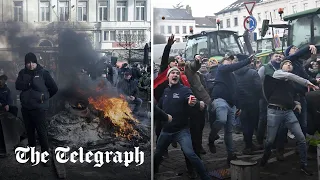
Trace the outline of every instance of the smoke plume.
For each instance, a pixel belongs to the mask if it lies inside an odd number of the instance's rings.
[[[153,24],[154,33],[153,36],[153,44],[164,44],[166,43],[166,39],[165,36],[162,35],[157,32],[159,23],[159,21],[163,20],[160,18],[162,17],[158,10],[154,9]]]

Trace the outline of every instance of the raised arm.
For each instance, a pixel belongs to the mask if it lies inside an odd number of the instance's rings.
[[[247,59],[245,60],[244,60],[234,64],[225,65],[221,65],[218,67],[220,71],[225,72],[232,72],[237,70],[245,66],[246,66],[252,62],[248,59]]]
[[[290,80],[295,82],[303,86],[304,86],[308,87],[307,86],[309,82],[307,79],[301,78],[301,77],[291,73],[282,71],[283,70],[278,70],[274,72],[273,77],[273,78],[281,80]]]

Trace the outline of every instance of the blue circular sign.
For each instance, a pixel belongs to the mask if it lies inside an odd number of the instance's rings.
[[[251,32],[255,30],[257,26],[257,21],[253,16],[249,16],[245,18],[244,23],[244,28],[249,31]]]

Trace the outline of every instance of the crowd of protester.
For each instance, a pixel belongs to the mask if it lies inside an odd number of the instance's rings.
[[[169,56],[170,50],[175,41],[173,34],[168,40],[164,50],[160,66],[155,68],[154,91],[154,113],[156,141],[156,148],[154,156],[154,173],[159,172],[159,166],[163,158],[169,157],[167,148],[171,143],[174,148],[179,143],[186,158],[186,164],[189,177],[194,178],[198,175],[203,179],[211,179],[201,158],[201,154],[206,154],[202,144],[202,134],[206,119],[210,126],[211,130],[208,139],[208,145],[211,153],[216,153],[215,141],[219,138],[220,129],[224,129],[224,139],[227,152],[227,164],[230,165],[230,161],[237,159],[234,148],[232,135],[235,125],[240,126],[243,134],[245,147],[242,153],[251,156],[255,151],[264,149],[264,153],[260,162],[260,166],[265,166],[270,156],[273,146],[277,149],[277,161],[284,161],[284,146],[289,131],[294,135],[297,142],[297,150],[300,156],[300,170],[307,175],[312,175],[307,166],[307,141],[306,143],[308,109],[312,109],[314,115],[311,121],[315,122],[320,116],[316,114],[320,106],[315,103],[307,105],[308,93],[315,97],[320,98],[319,83],[319,72],[320,57],[316,55],[319,46],[310,45],[306,48],[299,49],[295,46],[289,46],[284,53],[274,52],[270,54],[270,61],[264,64],[257,57],[238,54],[228,55],[219,61],[214,58],[205,58],[195,53],[193,61],[186,61],[180,56],[173,57]],[[258,143],[253,143],[254,131]]]

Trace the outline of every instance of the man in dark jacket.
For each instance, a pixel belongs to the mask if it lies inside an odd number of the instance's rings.
[[[134,107],[133,113],[137,113],[139,110],[142,104],[142,100],[141,99],[137,97],[138,89],[136,82],[132,79],[132,75],[131,71],[127,71],[126,73],[125,71],[124,78],[121,80],[120,80],[117,86],[119,92],[127,96],[128,103],[135,104],[135,109]]]
[[[293,70],[292,73],[310,81],[310,82],[315,84],[320,83],[320,80],[318,80],[314,79],[307,74],[303,65],[303,58],[306,59],[310,58],[312,53],[313,54],[317,54],[317,47],[319,50],[320,46],[320,45],[316,46],[312,45],[310,45],[304,48],[300,49],[299,49],[295,46],[290,46],[286,49],[285,53],[286,59],[290,60],[291,61],[293,66]],[[296,114],[296,117],[297,116],[304,135],[306,135],[307,127],[307,102],[305,97],[306,91],[307,93],[307,88],[302,86],[298,84],[296,84],[300,98],[300,102],[302,107],[302,111],[300,114]]]
[[[299,101],[299,97],[296,93],[293,82],[295,82],[303,86],[308,87],[315,88],[317,87],[308,80],[291,73],[293,68],[291,61],[285,59],[280,66],[280,70],[275,71],[272,78],[269,76],[266,77],[264,83],[264,93],[268,102],[268,113],[267,118],[268,132],[266,141],[264,154],[260,162],[261,166],[265,166],[271,154],[271,149],[274,141],[277,134],[278,129],[281,123],[285,123],[287,127],[294,135],[296,139],[299,148],[300,160],[300,170],[307,175],[312,175],[312,173],[306,169],[307,167],[307,151],[306,140],[302,130],[296,117],[293,111],[297,111],[301,114],[301,105]]]
[[[1,75],[0,78],[0,111],[3,110],[11,113],[16,116],[17,116],[18,112],[18,108],[14,106],[12,106],[12,100],[11,93],[10,89],[6,86],[7,76],[5,75]]]
[[[214,99],[212,103],[212,107],[213,107],[211,111],[215,111],[216,115],[216,120],[211,126],[211,131],[210,135],[217,135],[224,125],[225,134],[224,132],[224,138],[228,154],[227,162],[229,164],[231,160],[235,159],[236,157],[233,152],[232,127],[232,121],[234,120],[236,111],[235,103],[236,97],[236,90],[237,84],[233,72],[251,63],[253,58],[248,58],[248,56],[242,55],[238,55],[237,57],[240,62],[232,64],[232,59],[228,58],[224,58],[219,66],[217,70],[214,87],[211,95],[211,99]],[[213,141],[216,137],[211,137],[211,142],[209,142],[209,147],[211,152],[214,153],[216,152],[216,148]]]
[[[15,85],[17,90],[22,91],[20,95],[21,106],[22,106],[21,110],[24,122],[26,127],[28,138],[28,143],[30,147],[36,147],[35,130],[37,130],[42,152],[49,151],[49,147],[47,133],[46,111],[49,109],[49,99],[54,96],[58,92],[58,88],[56,84],[51,76],[47,70],[46,70],[37,63],[37,59],[36,55],[32,53],[28,53],[25,57],[25,68],[20,71],[17,78]],[[50,165],[47,162],[46,165]]]
[[[261,96],[262,92],[262,87],[259,75],[258,75],[257,71],[247,66],[235,71],[235,75],[237,83],[237,108],[241,110],[240,118],[244,137],[245,144],[245,148],[243,153],[248,155],[259,149],[252,143],[252,138],[254,130],[257,125],[259,117],[259,100]]]
[[[189,160],[195,168],[200,175],[202,180],[207,180],[211,179],[208,174],[201,160],[195,153],[193,149],[192,144],[190,132],[188,128],[188,112],[190,106],[196,108],[200,108],[200,103],[194,98],[190,97],[192,94],[191,89],[179,83],[180,74],[180,70],[175,67],[168,70],[167,75],[169,82],[169,87],[165,89],[163,95],[160,99],[158,106],[166,113],[172,115],[172,121],[164,125],[160,135],[158,139],[157,145],[154,157],[154,172],[157,173],[160,164],[162,160],[162,155],[173,140],[179,143],[185,155]]]

